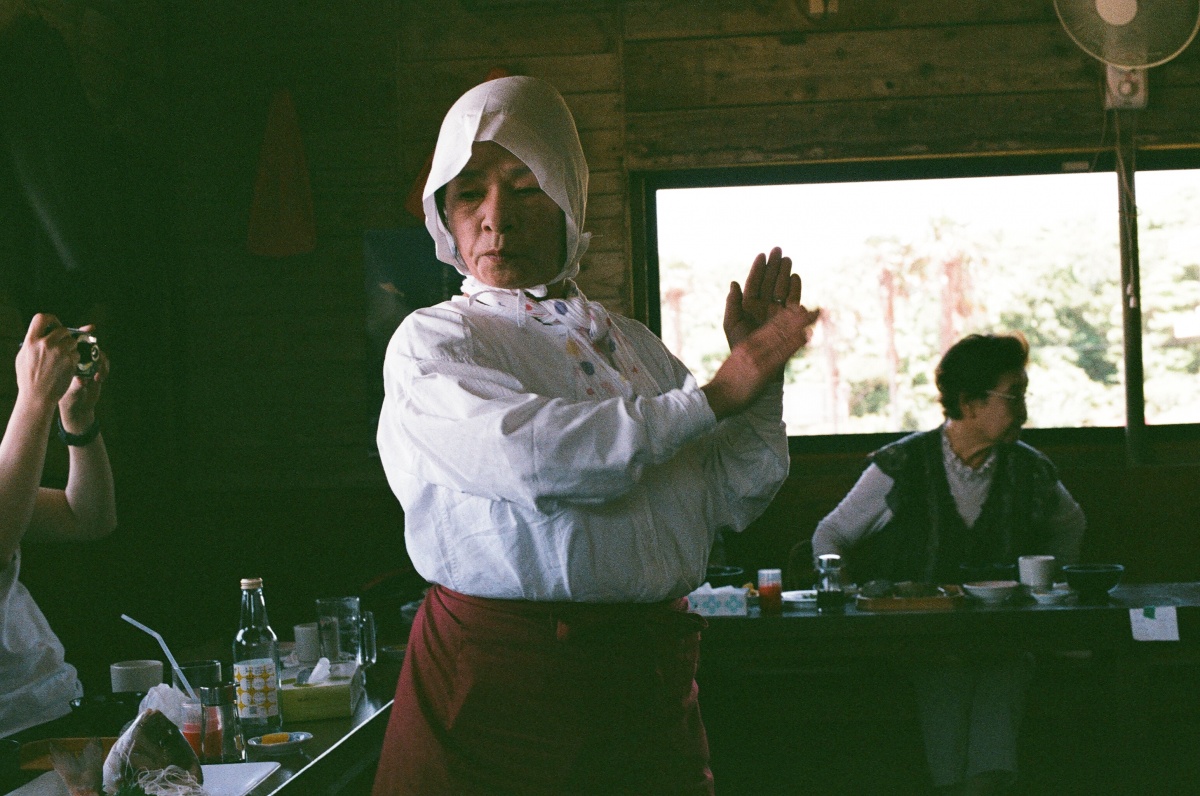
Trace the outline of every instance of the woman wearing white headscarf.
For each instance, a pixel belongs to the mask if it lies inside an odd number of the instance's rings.
[[[376,796],[404,793],[711,793],[712,781],[694,681],[701,618],[687,613],[685,595],[701,583],[716,529],[742,529],[765,509],[788,472],[787,436],[781,421],[781,368],[804,341],[816,314],[800,305],[800,281],[778,249],[756,259],[745,289],[732,285],[724,321],[733,352],[712,382],[702,387],[645,327],[586,300],[572,280],[588,242],[584,227],[587,169],[571,115],[556,90],[534,78],[515,77],[486,82],[462,96],[444,119],[424,196],[426,223],[441,259],[467,275],[462,296],[408,316],[390,342],[384,368],[385,396],[378,432],[379,453],[390,483],[404,508],[406,548],[418,572],[433,584],[412,629],[375,786]]]

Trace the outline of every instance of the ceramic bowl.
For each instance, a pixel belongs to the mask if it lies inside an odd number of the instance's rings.
[[[1071,589],[1079,593],[1081,600],[1106,600],[1108,595],[1120,582],[1124,569],[1121,564],[1078,564],[1062,566],[1062,573]]]
[[[1019,583],[1014,580],[989,580],[963,583],[963,588],[967,594],[987,605],[1000,605],[1009,600],[1019,587]]]
[[[1063,589],[1053,588],[1045,590],[1031,590],[1030,595],[1039,605],[1056,605],[1063,604],[1071,592],[1067,589]]]

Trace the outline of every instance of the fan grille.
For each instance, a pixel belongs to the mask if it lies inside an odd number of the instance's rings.
[[[1054,7],[1065,30],[1081,49],[1090,55],[1108,64],[1124,69],[1153,67],[1169,61],[1185,49],[1200,29],[1200,0],[1079,0],[1054,0]],[[1127,24],[1115,25],[1105,21],[1097,6],[1115,2],[1120,6],[1136,8],[1136,13]]]

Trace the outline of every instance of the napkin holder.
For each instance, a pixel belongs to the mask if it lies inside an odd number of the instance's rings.
[[[748,615],[747,588],[728,586],[713,589],[710,584],[706,583],[687,596],[690,611],[706,616],[743,616]]]
[[[330,677],[319,683],[309,683],[305,679],[313,667],[284,667],[280,696],[281,710],[285,723],[300,721],[350,717],[365,693],[365,681],[363,669],[356,663],[331,665]]]

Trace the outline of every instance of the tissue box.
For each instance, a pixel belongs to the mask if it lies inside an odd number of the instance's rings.
[[[747,589],[729,586],[714,589],[707,583],[688,595],[689,611],[706,616],[742,616],[747,615]]]
[[[331,667],[330,677],[321,683],[296,685],[297,675],[307,670],[311,671],[311,667],[284,668],[279,701],[285,726],[297,721],[350,717],[365,693],[364,672],[357,664],[336,664]]]

